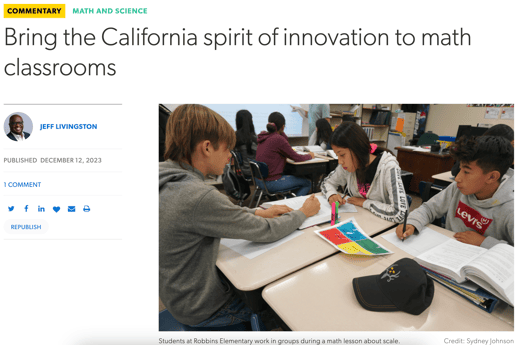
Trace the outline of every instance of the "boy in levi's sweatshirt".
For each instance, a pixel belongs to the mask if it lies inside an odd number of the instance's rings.
[[[460,162],[461,171],[457,174],[454,183],[422,205],[409,215],[405,232],[403,234],[403,225],[399,225],[396,229],[397,236],[402,239],[412,235],[415,230],[420,231],[435,219],[446,215],[446,228],[457,233],[453,236],[459,241],[486,248],[490,248],[499,243],[514,244],[514,170],[509,168],[514,160],[513,147],[510,142],[501,137],[489,136],[483,136],[475,139],[461,138],[450,150],[451,155]]]

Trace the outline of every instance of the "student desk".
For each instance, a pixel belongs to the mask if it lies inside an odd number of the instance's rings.
[[[328,174],[334,170],[335,170],[338,165],[338,160],[337,158],[333,158],[328,156],[323,156],[319,155],[316,157],[321,158],[328,160],[326,174]]]
[[[286,159],[288,164],[285,165],[284,174],[288,174],[298,176],[310,175],[312,182],[312,187],[311,192],[315,193],[319,192],[319,179],[320,175],[327,173],[327,167],[330,160],[317,157],[315,161],[310,161],[296,162],[290,159]]]
[[[451,170],[446,172],[434,175],[431,177],[435,180],[434,181],[433,183],[440,186],[447,186],[454,182],[454,179],[451,173]]]
[[[217,260],[217,266],[234,286],[242,299],[254,310],[260,309],[262,305],[261,292],[263,287],[306,266],[310,265],[334,254],[337,250],[313,232],[318,229],[328,227],[331,223],[326,223],[302,230],[303,234],[253,259],[249,259],[243,256],[221,244]],[[368,235],[374,235],[396,225],[396,224],[379,218],[362,208],[356,206],[358,213],[340,213],[341,221],[353,217]]]
[[[435,282],[435,293],[432,305],[417,317],[403,312],[371,312],[361,307],[354,294],[352,279],[356,277],[379,274],[395,261],[410,255],[387,242],[381,236],[377,236],[376,240],[395,253],[390,255],[368,258],[355,258],[342,253],[337,254],[282,279],[267,286],[262,294],[265,300],[290,328],[295,331],[407,331],[411,330],[432,331],[513,331],[514,310],[503,302],[499,302],[491,315]],[[453,232],[429,224],[430,228],[452,237]]]
[[[432,175],[439,174],[447,171],[451,169],[455,162],[453,158],[448,154],[414,151],[411,149],[397,147],[398,152],[397,159],[402,170],[404,170],[414,173],[410,185],[409,190],[414,192],[419,193],[419,184],[421,181],[434,182]]]

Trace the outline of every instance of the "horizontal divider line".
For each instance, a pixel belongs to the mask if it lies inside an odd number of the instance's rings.
[[[108,239],[67,239],[63,238],[65,239],[3,239],[6,240],[67,240],[71,241],[78,240],[110,240],[108,241],[115,240],[123,240],[122,238]]]
[[[121,171],[3,171],[3,173],[124,173]]]
[[[2,196],[9,197],[121,197],[124,195],[4,195]]]
[[[6,150],[120,150],[124,149],[120,147],[113,148],[107,147],[94,148],[96,147],[7,147],[3,149]]]
[[[93,105],[97,106],[112,105],[122,105],[122,103],[4,103],[4,105],[59,105],[74,106]]]

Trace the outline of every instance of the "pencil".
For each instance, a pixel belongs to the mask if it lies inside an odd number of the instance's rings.
[[[406,210],[405,215],[403,226],[403,235],[402,242],[404,242],[405,236],[404,238],[404,234],[406,231],[406,227],[408,212],[408,210]]]

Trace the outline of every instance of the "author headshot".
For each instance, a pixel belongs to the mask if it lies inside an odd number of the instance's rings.
[[[27,115],[20,113],[12,113],[8,118],[8,128],[5,128],[8,138],[14,141],[23,141],[28,139],[32,130],[32,123]],[[26,125],[29,124],[29,126]]]

